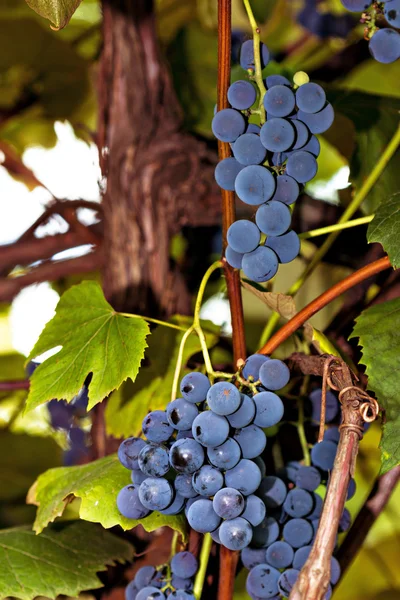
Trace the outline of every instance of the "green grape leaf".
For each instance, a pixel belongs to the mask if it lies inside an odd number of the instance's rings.
[[[22,527],[0,530],[0,558],[2,566],[0,577],[0,600],[13,597],[23,600],[32,600],[39,596],[55,598],[61,594],[68,596],[77,597],[82,591],[101,588],[103,585],[96,574],[117,563],[132,560],[134,551],[133,547],[127,542],[93,524],[78,521],[65,523],[61,528],[51,527],[43,534],[37,535],[27,527]]]
[[[177,362],[180,345],[184,332],[173,329],[158,327],[151,336],[149,347],[145,354],[146,366],[142,367],[135,382],[127,382],[108,399],[105,414],[107,433],[116,437],[124,437],[140,434],[143,417],[151,410],[164,409],[170,400],[175,368]],[[185,366],[189,358],[201,351],[200,343],[196,334],[192,333],[188,338],[184,347],[182,364]],[[218,339],[218,329],[209,322],[202,322],[208,348],[214,346]],[[173,317],[173,321],[181,326],[189,328],[191,323],[187,317]],[[181,377],[189,371],[183,370]]]
[[[64,28],[68,23],[81,2],[81,0],[26,0],[27,4],[39,15],[49,20],[52,24],[52,28],[58,30]]]
[[[400,463],[400,403],[398,391],[398,374],[400,370],[400,338],[398,334],[400,327],[400,297],[396,299],[368,308],[359,315],[352,333],[352,337],[359,337],[359,344],[362,348],[362,361],[366,366],[366,372],[368,376],[368,388],[374,392],[379,403],[386,413],[386,421],[383,426],[383,433],[380,445],[381,451],[381,473],[384,473]]]
[[[26,408],[30,410],[53,398],[64,399],[70,401],[80,390],[88,374],[93,373],[89,393],[89,409],[101,401],[112,391],[120,386],[122,382],[128,378],[135,379],[146,347],[146,338],[149,332],[149,327],[143,319],[126,317],[116,312],[105,299],[100,285],[94,281],[84,281],[65,292],[58,303],[55,316],[44,328],[28,359],[32,359],[45,352],[61,346],[61,350],[43,362],[33,373]]]
[[[369,225],[367,235],[368,242],[380,242],[387,253],[393,267],[397,269],[400,265],[400,249],[399,245],[400,219],[400,192],[397,192],[387,200],[383,200],[376,212],[374,219]]]
[[[119,491],[131,482],[130,477],[130,472],[120,464],[118,457],[114,454],[81,466],[53,468],[40,475],[29,491],[26,502],[38,506],[36,517],[33,528],[36,533],[41,533],[45,527],[63,513],[67,504],[74,498],[81,498],[79,513],[80,518],[87,521],[98,522],[107,529],[119,524],[125,530],[133,528],[140,524],[147,531],[152,531],[163,526],[168,526],[186,536],[186,519],[183,515],[169,516],[154,512],[145,518],[140,520],[127,519],[120,514],[116,505],[116,498]]]

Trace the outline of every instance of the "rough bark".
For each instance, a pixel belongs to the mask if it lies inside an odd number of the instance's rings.
[[[117,309],[133,309],[147,313],[170,314],[174,312],[187,313],[190,307],[189,297],[182,277],[169,258],[170,239],[184,225],[214,225],[220,213],[220,199],[212,177],[214,157],[203,143],[182,131],[182,120],[180,108],[172,86],[172,81],[157,44],[152,0],[103,0],[104,30],[104,44],[99,76],[99,144],[103,174],[106,179],[106,190],[103,202],[106,258],[103,275],[105,293]]]

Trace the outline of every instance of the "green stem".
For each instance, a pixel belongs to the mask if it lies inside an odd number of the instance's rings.
[[[186,342],[188,338],[194,330],[193,324],[189,329],[187,329],[185,333],[182,337],[179,348],[177,360],[175,368],[174,376],[171,394],[171,401],[175,400],[177,396],[177,392],[179,379],[182,366],[183,357],[183,353]]]
[[[209,557],[213,541],[209,533],[206,533],[203,538],[203,542],[200,554],[200,563],[198,572],[195,579],[193,592],[196,599],[199,600],[201,599],[205,577],[206,575]]]
[[[297,429],[301,446],[303,453],[303,457],[305,466],[310,466],[311,463],[310,454],[308,443],[306,437],[304,426],[304,406],[303,399],[302,397],[297,400],[298,410],[298,416]]]
[[[265,109],[263,103],[264,96],[266,91],[262,75],[261,59],[260,54],[260,32],[250,4],[250,0],[243,0],[252,30],[254,47],[254,58],[255,68],[254,79],[257,85],[260,94],[259,111],[261,124],[265,123]]]
[[[175,324],[163,321],[145,316],[134,314],[120,312],[116,313],[121,316],[124,316],[130,318],[139,318],[149,322],[170,328],[185,332],[186,328]]]
[[[178,541],[180,534],[179,532],[175,530],[173,534],[171,545],[170,558],[171,559],[175,556],[177,549]]]
[[[370,223],[373,219],[375,215],[371,215],[349,221],[346,223],[339,223],[316,229],[305,232],[299,234],[299,239],[309,239],[331,233],[331,232],[340,231],[361,225]]]

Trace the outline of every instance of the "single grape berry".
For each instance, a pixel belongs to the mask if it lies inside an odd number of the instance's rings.
[[[253,568],[249,573],[246,584],[247,591],[254,598],[274,598],[278,593],[278,581],[281,573],[276,569],[266,564],[262,564]]]
[[[252,424],[251,425],[236,430],[234,436],[241,449],[243,458],[248,459],[254,458],[262,454],[267,442],[266,436],[263,430],[256,425]]]
[[[326,96],[325,92],[321,86],[315,83],[310,82],[299,87],[296,93],[296,103],[299,109],[307,113],[316,113],[323,109],[326,101]]]
[[[243,253],[239,253],[235,251],[228,245],[225,250],[225,256],[226,260],[231,267],[237,269],[241,269],[243,256],[244,255]]]
[[[211,447],[207,448],[207,456],[211,464],[221,469],[230,469],[237,465],[241,457],[241,450],[239,444],[234,439],[229,437],[224,443],[216,447]]]
[[[215,530],[220,525],[221,519],[214,510],[213,504],[210,500],[203,498],[193,501],[188,511],[187,516],[189,524],[194,530],[200,533],[207,533]]]
[[[254,55],[254,44],[253,40],[247,40],[241,45],[240,56],[240,65],[242,68],[247,70],[250,69],[254,70],[255,66]],[[266,45],[260,42],[260,53],[261,67],[263,68],[269,63],[270,57],[269,51]]]
[[[387,20],[390,25],[395,28],[400,28],[400,0],[388,0],[385,4],[384,9],[384,13]]]
[[[248,81],[243,80],[239,80],[230,85],[227,94],[228,100],[232,107],[239,110],[244,110],[250,108],[254,103],[256,99],[256,91],[253,85]]]
[[[263,521],[266,515],[266,508],[264,502],[256,495],[253,494],[246,497],[245,508],[241,516],[249,522],[253,527],[260,525]]]
[[[139,498],[141,503],[150,510],[159,510],[167,508],[172,503],[173,497],[173,490],[171,484],[166,479],[162,478],[149,477],[142,482],[139,488]]]
[[[274,509],[280,506],[284,503],[287,493],[287,489],[285,483],[279,478],[275,476],[268,476],[264,477],[258,490],[257,489],[257,494],[264,502],[268,510],[269,509]]]
[[[151,477],[161,477],[167,473],[170,467],[169,460],[169,453],[167,448],[157,444],[147,444],[139,453],[138,461],[140,470],[145,474]]]
[[[254,493],[259,488],[261,481],[261,472],[258,466],[253,461],[246,459],[241,459],[237,465],[231,469],[227,470],[225,474],[225,480],[226,486],[236,489],[244,495],[247,496]]]
[[[120,445],[118,451],[118,458],[122,465],[126,468],[131,470],[139,468],[138,459],[139,453],[142,448],[146,446],[146,443],[143,439],[135,437],[131,437],[124,440]]]
[[[318,134],[323,133],[329,129],[333,122],[334,118],[334,111],[332,106],[329,102],[321,111],[315,113],[307,113],[303,111],[299,110],[297,114],[297,118],[304,123],[305,123],[312,134]]]
[[[273,118],[266,121],[266,122],[261,129],[260,136],[261,144],[268,150],[272,152],[282,152],[290,148],[294,143],[296,135],[296,130],[291,121],[283,118]]]
[[[219,536],[222,544],[230,550],[235,551],[241,550],[249,545],[251,541],[253,533],[252,527],[248,521],[241,517],[238,517],[233,519],[227,520],[222,523],[219,529]]]
[[[291,148],[293,150],[303,149],[307,143],[310,137],[310,132],[305,124],[301,121],[293,118],[291,122],[296,132],[295,142]]]
[[[278,359],[271,359],[263,364],[260,369],[260,381],[265,388],[269,390],[278,390],[286,386],[290,378],[290,371],[285,363]]]
[[[284,411],[284,406],[279,396],[272,392],[262,392],[255,395],[253,399],[256,407],[256,413],[254,423],[260,427],[265,428],[274,426],[282,419]]]
[[[291,89],[285,85],[276,85],[269,89],[266,93],[263,100],[264,106],[268,114],[275,117],[285,117],[291,114],[295,106],[295,96]]]
[[[297,181],[293,178],[286,175],[279,175],[276,179],[276,189],[272,199],[278,201],[282,202],[288,205],[293,204],[297,199],[299,195],[299,185]]]
[[[277,540],[280,534],[280,528],[278,522],[272,517],[267,516],[262,522],[261,524],[254,528],[253,532],[252,545],[258,548],[261,547],[265,548]]]
[[[253,251],[258,245],[260,241],[260,231],[256,224],[246,219],[242,219],[234,222],[229,228],[227,234],[227,240],[230,247],[235,251],[244,254]],[[231,383],[226,385],[232,385]],[[209,389],[213,389],[213,387]]]
[[[211,411],[206,411],[200,413],[193,422],[192,428],[192,432],[195,440],[204,446],[209,447],[215,447],[225,442],[229,434],[229,423],[225,417],[216,414]]]
[[[237,490],[233,488],[227,487],[219,490],[215,495],[213,499],[213,507],[216,513],[223,519],[232,519],[237,517],[243,513],[245,506],[245,501],[243,495]]]
[[[143,518],[149,514],[151,509],[149,509],[143,505],[139,497],[138,489],[131,485],[127,485],[119,493],[117,497],[117,508],[124,517],[132,519],[139,519]]]
[[[212,130],[216,138],[224,142],[233,142],[246,130],[246,123],[244,118],[241,113],[234,109],[227,108],[217,112],[212,121]]]
[[[369,43],[369,50],[374,59],[381,63],[388,64],[393,62],[400,58],[400,34],[392,29],[387,28],[381,29],[375,32]]]
[[[237,158],[229,157],[224,159],[218,163],[215,169],[215,179],[218,185],[223,189],[229,191],[235,191],[235,181],[238,174],[244,167],[244,165],[239,163],[236,159]]]
[[[281,575],[278,581],[278,585],[279,591],[283,596],[288,597],[296,582],[300,572],[300,571],[292,568],[284,571]]]
[[[362,12],[366,10],[367,10],[371,3],[371,0],[341,0],[342,5],[348,10],[352,12]]]
[[[191,428],[193,422],[199,412],[197,408],[194,404],[187,401],[182,398],[178,398],[167,405],[166,409],[167,419],[171,426],[175,429],[184,431]]]
[[[279,260],[279,262],[285,264],[290,262],[296,258],[299,254],[301,245],[299,237],[293,229],[284,234],[279,236],[269,236],[265,242],[265,246],[271,248],[276,254]]]
[[[235,158],[241,165],[245,166],[254,165],[258,165],[264,161],[266,156],[266,149],[261,141],[260,136],[253,133],[245,133],[237,138],[235,142],[232,146],[232,150]]]
[[[267,168],[259,165],[250,165],[241,170],[238,174],[235,181],[235,191],[240,199],[247,204],[252,205],[258,205],[264,203],[272,197],[275,190],[275,181],[273,176]]]
[[[158,443],[166,441],[170,438],[174,430],[169,423],[165,411],[158,410],[150,412],[143,420],[142,427],[143,433],[149,441]]]
[[[191,552],[187,551],[183,551],[175,554],[171,561],[171,570],[173,574],[179,577],[184,578],[189,578],[193,577],[196,573],[198,569],[198,560]]]
[[[206,375],[199,372],[192,372],[183,377],[180,386],[180,390],[183,398],[189,402],[194,403],[198,403],[204,401],[206,397],[208,390],[211,385]]]
[[[314,156],[310,153],[303,150],[293,152],[288,158],[286,167],[287,171],[287,174],[295,179],[299,183],[305,183],[314,178],[317,172],[318,168],[317,162]]]
[[[293,548],[286,542],[282,541],[276,541],[267,548],[266,553],[266,557],[267,563],[275,568],[280,569],[288,567],[292,565],[294,554]]]
[[[199,495],[208,497],[213,496],[223,487],[224,482],[224,478],[220,470],[209,465],[204,465],[192,475],[192,485]]]
[[[261,354],[253,354],[248,357],[245,362],[242,372],[243,377],[246,379],[252,377],[253,381],[257,381],[259,378],[259,370],[262,364],[268,360],[269,360],[269,357]]]
[[[172,467],[178,472],[189,474],[193,473],[199,469],[204,464],[204,451],[201,445],[193,439],[189,438],[184,438],[176,441],[172,446],[170,450],[170,462]]]
[[[258,549],[247,547],[242,550],[241,555],[241,560],[245,568],[249,570],[260,564],[265,563],[265,549]]]
[[[324,471],[328,471],[332,470],[337,450],[337,446],[334,442],[328,441],[323,441],[314,445],[311,450],[311,459],[313,464]]]
[[[241,403],[239,408],[233,413],[227,416],[229,422],[231,426],[235,428],[239,428],[244,427],[250,424],[254,419],[256,410],[255,405],[253,399],[246,395],[242,393],[241,396]]]
[[[264,246],[259,246],[257,249],[249,253],[244,254],[242,262],[242,268],[245,275],[253,281],[260,282],[264,282],[273,278],[277,272],[279,264],[277,256],[274,251]]]
[[[277,236],[284,234],[289,229],[291,222],[291,214],[290,210],[286,204],[273,200],[272,200],[258,207],[256,214],[256,224],[259,230],[266,234],[266,235]]]

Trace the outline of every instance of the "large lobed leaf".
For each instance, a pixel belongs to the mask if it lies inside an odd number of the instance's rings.
[[[63,399],[70,401],[80,390],[88,374],[93,373],[89,393],[89,409],[102,400],[128,378],[135,379],[146,347],[146,338],[149,332],[148,324],[142,319],[125,317],[116,312],[105,299],[100,285],[93,281],[84,281],[65,292],[58,303],[55,316],[45,327],[29,357],[30,360],[45,352],[62,346],[61,350],[43,362],[34,372],[27,401],[28,411],[53,398]]]
[[[381,459],[381,473],[384,473],[400,463],[400,403],[398,378],[400,370],[400,297],[367,309],[358,317],[352,335],[359,338],[359,343],[362,348],[362,360],[366,367],[366,372],[368,376],[368,388],[374,391],[380,405],[386,410],[386,421],[383,427],[383,433],[380,446],[382,454]]]
[[[59,594],[75,597],[82,591],[99,588],[103,585],[95,573],[106,570],[107,565],[111,566],[118,562],[124,562],[133,559],[133,547],[127,542],[93,524],[82,522],[71,522],[60,528],[51,527],[43,534],[37,535],[27,527],[0,530],[0,559],[2,567],[0,573],[0,599],[14,597],[24,600],[31,600],[39,595],[55,599]]]
[[[27,4],[37,13],[41,16],[49,20],[52,24],[52,28],[59,30],[66,26],[74,13],[80,4],[82,0],[26,0]]]
[[[75,497],[81,499],[79,511],[79,516],[86,521],[98,522],[105,528],[109,528],[119,524],[123,529],[131,529],[140,524],[149,532],[164,526],[168,526],[186,536],[186,519],[182,515],[174,516],[169,516],[154,512],[144,519],[138,520],[127,519],[120,514],[116,505],[116,498],[118,493],[122,488],[130,483],[130,472],[121,465],[116,455],[111,455],[86,465],[71,467],[63,467],[51,469],[41,475],[28,492],[27,503],[38,505],[37,513],[33,528],[38,534],[57,517],[62,515],[67,504]]]
[[[380,242],[388,255],[391,263],[394,268],[400,267],[400,247],[399,243],[400,221],[400,192],[397,192],[388,199],[383,199],[376,212],[374,219],[369,225],[367,234],[368,242]]]

